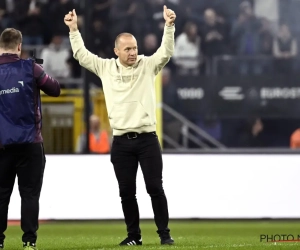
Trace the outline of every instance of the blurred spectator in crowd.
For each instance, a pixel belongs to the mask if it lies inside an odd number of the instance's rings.
[[[268,19],[264,18],[262,18],[261,21],[261,28],[259,32],[259,36],[260,36],[259,40],[260,44],[260,52],[262,55],[271,56],[272,56],[273,52],[273,35],[270,27],[270,23]]]
[[[284,24],[282,24],[279,29],[279,32],[277,37],[274,41],[273,48],[273,54],[276,59],[275,62],[275,73],[278,74],[288,74],[292,72],[293,71],[293,67],[294,59],[297,55],[298,51],[297,43],[296,39],[292,36],[290,30],[288,26]]]
[[[298,38],[299,37],[300,31],[300,26],[298,25],[300,22],[300,14],[299,16],[300,8],[300,1],[298,0],[280,0],[279,3],[280,16],[280,20],[281,24],[283,22],[287,24],[290,28],[291,32],[294,34],[298,34]]]
[[[60,20],[64,20],[65,14],[74,9],[75,9],[78,17],[78,23],[79,29],[82,25],[83,21],[83,19],[80,8],[73,1],[69,0],[55,0],[57,1],[50,0],[49,2],[50,6],[50,10],[48,11],[49,15],[48,18],[50,17],[51,18],[47,21],[51,23],[52,32],[51,30],[52,35],[60,35],[62,38],[62,43],[68,45],[69,43],[69,30],[67,26]]]
[[[220,17],[221,17],[225,20],[227,20],[227,23],[231,26],[233,22],[236,18],[238,16],[239,10],[239,4],[244,0],[203,0],[199,1],[191,0],[182,0],[181,2],[182,6],[180,6],[185,12],[185,16],[190,20],[194,21],[199,26],[203,24],[204,20],[203,21],[203,16],[198,14],[200,13],[202,14],[207,9],[211,9],[215,10],[219,18]]]
[[[180,102],[178,99],[176,88],[172,83],[171,74],[171,72],[169,68],[165,67],[162,71],[163,99],[163,103],[167,105],[176,111],[180,113]],[[163,132],[168,138],[173,139],[175,143],[179,143],[182,125],[180,121],[179,121],[173,116],[167,112],[163,110]],[[171,143],[170,145],[167,140],[164,140],[164,148],[173,148]]]
[[[95,115],[91,115],[90,118],[90,127],[89,142],[90,152],[92,153],[101,154],[105,154],[110,152],[110,142],[108,133],[104,130],[101,130],[101,125],[99,117]],[[84,134],[78,138],[76,153],[84,153],[86,142],[86,135]]]
[[[123,32],[128,32],[133,34],[136,38],[138,43],[141,43],[145,30],[145,26],[140,24],[146,24],[145,22],[147,18],[147,11],[144,1],[136,0],[124,0],[120,1],[115,1],[111,9],[110,15],[110,19],[113,24],[110,28],[111,35],[113,40],[117,37],[117,35]]]
[[[41,13],[42,3],[37,0],[23,0],[21,1],[15,1],[15,20],[17,25],[22,33],[23,37],[22,43],[25,45],[41,45],[44,43],[43,38],[44,23],[43,20],[44,20]]]
[[[230,26],[234,25],[234,23],[236,20],[237,16],[239,16],[240,10],[240,4],[246,0],[232,0],[228,1],[220,0],[213,0],[215,3],[213,7],[220,16],[221,13],[223,17],[224,16],[230,25]],[[248,0],[249,3],[253,6],[255,0]]]
[[[257,18],[261,18],[265,20],[268,19],[268,25],[270,30],[273,35],[277,32],[279,19],[280,18],[279,7],[279,1],[281,0],[254,0],[254,13]]]
[[[145,55],[146,56],[150,56],[154,54],[157,50],[161,42],[162,41],[159,41],[156,34],[154,33],[147,33],[144,37],[143,42],[139,48],[139,54]],[[172,57],[168,64],[168,68],[173,72],[176,72],[176,67],[173,63],[173,59]]]
[[[53,36],[52,40],[49,46],[43,49],[41,53],[41,58],[43,58],[44,62],[43,66],[45,71],[46,72],[56,78],[65,78],[70,76],[70,68],[67,63],[68,58],[69,60],[70,54],[69,49],[63,46],[62,43],[62,38],[60,35],[56,35],[54,36]]]
[[[203,56],[201,50],[201,39],[198,33],[198,28],[196,24],[192,22],[187,22],[185,26],[184,31],[176,38],[175,43],[175,48],[173,58],[173,63],[177,66],[178,74],[183,75],[191,74],[194,75],[198,75],[200,72],[200,67],[203,61]]]
[[[139,48],[139,53],[144,55],[146,56],[150,56],[154,54],[158,48],[159,47],[158,42],[157,36],[155,34],[151,33],[147,34],[146,34],[145,38],[144,36],[143,44],[141,48],[140,50]]]
[[[106,25],[108,24],[109,19],[109,15],[111,7],[113,3],[113,0],[94,0],[94,6],[92,14],[92,21],[99,20]]]
[[[254,118],[256,119],[251,119],[243,121],[241,124],[240,129],[240,130],[236,132],[239,134],[238,143],[237,147],[263,147],[267,146],[268,139],[267,141],[266,139],[264,129],[264,124],[260,118]]]
[[[260,21],[254,16],[253,9],[251,5],[248,1],[243,1],[240,6],[240,13],[237,21],[233,24],[231,38],[237,54],[245,57],[258,55],[260,50],[259,43],[260,45],[259,38],[259,32],[261,25]],[[262,73],[262,68],[258,60],[250,60],[246,58],[245,60],[241,59],[239,62],[239,70],[242,75],[252,73],[257,75]]]
[[[182,26],[182,18],[181,11],[180,7],[176,4],[169,0],[146,0],[144,4],[145,4],[148,18],[147,20],[146,27],[147,32],[155,33],[157,37],[162,37],[163,33],[163,29],[165,24],[165,21],[163,17],[163,12],[161,6],[165,5],[169,7],[168,8],[174,10],[177,16],[176,19],[176,29],[175,36],[177,36],[179,30],[180,33]]]
[[[13,26],[11,18],[11,16],[12,8],[10,11],[9,5],[6,0],[2,0],[1,2],[0,0],[0,32],[1,32],[6,28]]]
[[[212,9],[207,9],[204,13],[204,25],[202,29],[202,34],[203,42],[202,40],[203,49],[203,53],[210,58],[211,58],[216,55],[220,55],[224,53],[225,51],[225,41],[226,37],[224,26],[223,24],[218,22],[216,12]]]
[[[93,53],[97,55],[102,58],[109,58],[114,57],[113,48],[112,44],[113,44],[112,38],[111,38],[110,34],[110,30],[108,25],[106,25],[102,19],[95,18],[92,22],[91,25],[90,32],[87,34],[88,38],[86,42],[86,47]],[[85,73],[89,83],[100,88],[102,88],[102,84],[101,79],[94,74],[89,71]],[[74,60],[73,56],[69,59],[72,64],[72,68],[76,71],[81,69],[81,65],[78,69],[78,61]],[[79,74],[75,74],[79,76],[81,75]]]
[[[74,78],[78,78],[82,77],[82,69],[79,63],[78,62],[73,56],[71,49],[69,51],[69,58],[67,59],[67,63],[70,73],[69,72],[69,77]],[[72,86],[74,86],[73,84]]]
[[[113,48],[111,46],[112,42],[110,38],[109,31],[107,27],[103,21],[99,19],[95,19],[92,23],[91,31],[87,34],[89,38],[87,42],[89,50],[93,53],[103,58],[107,58],[111,57],[113,52]]]
[[[204,13],[205,9],[208,8],[208,0],[199,1],[189,0],[185,0],[181,7],[182,7],[184,12],[183,12],[186,19],[193,22],[197,25],[199,26],[203,24],[203,16],[199,13]]]
[[[271,29],[269,20],[265,18],[262,18],[261,21],[262,26],[259,32],[259,40],[260,46],[259,44],[260,50],[260,55],[265,56],[267,56],[261,58],[258,63],[261,65],[263,74],[267,74],[272,73],[272,63],[273,45],[273,35]]]

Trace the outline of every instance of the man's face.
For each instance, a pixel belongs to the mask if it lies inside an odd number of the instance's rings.
[[[282,37],[289,37],[290,35],[289,27],[286,25],[281,25],[280,29],[280,33]]]
[[[204,15],[205,19],[205,21],[208,25],[212,26],[215,25],[216,21],[216,15],[214,11],[212,10],[207,10]]]
[[[157,45],[157,39],[155,35],[153,34],[147,34],[149,35],[145,36],[144,41],[144,46],[146,50],[151,50],[156,49]]]
[[[190,26],[189,32],[191,36],[196,36],[197,34],[197,26],[194,24]]]
[[[122,38],[121,36],[115,49],[115,53],[119,58],[120,61],[123,65],[130,66],[134,65],[137,59],[138,50],[137,43],[136,39],[132,36],[123,36]]]
[[[94,21],[93,26],[95,31],[101,31],[103,27],[103,23],[99,20],[95,20],[97,21]]]
[[[53,43],[56,45],[61,45],[62,41],[62,37],[58,36],[54,36],[56,37],[53,37]]]
[[[98,117],[93,116],[91,117],[90,118],[90,128],[91,132],[97,132],[100,128],[100,119],[99,121]]]
[[[162,77],[162,81],[163,85],[167,85],[169,83],[170,79],[170,78],[169,74],[164,74]]]
[[[246,9],[245,7],[245,13],[247,16],[251,16],[253,13],[253,11],[251,7],[249,5]]]

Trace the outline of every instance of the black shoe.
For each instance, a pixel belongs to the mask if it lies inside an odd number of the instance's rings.
[[[4,249],[4,243],[0,243],[0,249]]]
[[[138,239],[130,238],[132,237],[127,237],[126,239],[122,241],[119,245],[122,246],[131,246],[138,245],[142,245],[142,238]]]
[[[175,243],[173,239],[172,238],[169,233],[164,233],[160,235],[161,243],[161,245],[173,245]]]

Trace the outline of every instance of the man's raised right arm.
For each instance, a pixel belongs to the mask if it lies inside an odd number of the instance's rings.
[[[101,76],[103,71],[103,67],[104,63],[106,60],[101,58],[87,50],[84,44],[84,42],[80,33],[78,29],[77,22],[77,16],[75,10],[72,10],[74,11],[68,13],[65,17],[64,21],[67,26],[68,26],[70,30],[69,35],[74,58],[78,61],[80,65],[93,73],[94,73],[99,76]]]

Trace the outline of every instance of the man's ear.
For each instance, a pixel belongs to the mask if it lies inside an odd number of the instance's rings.
[[[115,55],[119,57],[119,50],[116,48],[114,48],[114,51]]]
[[[21,51],[22,47],[22,43],[21,42],[18,46],[18,51]]]

